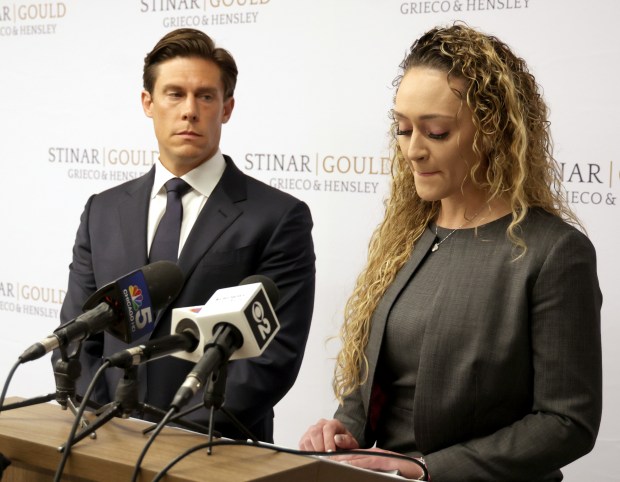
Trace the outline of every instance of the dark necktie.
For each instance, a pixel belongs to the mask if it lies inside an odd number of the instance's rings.
[[[166,260],[176,262],[178,257],[180,233],[181,224],[183,216],[182,198],[192,187],[180,178],[174,178],[165,183],[165,187],[167,191],[167,202],[165,212],[158,226],[152,242],[149,259],[150,263],[157,261]]]

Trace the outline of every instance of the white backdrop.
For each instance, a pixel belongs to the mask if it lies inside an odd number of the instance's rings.
[[[550,104],[557,159],[565,165],[564,185],[597,250],[603,295],[604,417],[595,451],[565,469],[566,480],[617,481],[615,458],[620,451],[620,365],[617,286],[620,260],[616,253],[619,230],[620,156],[614,140],[620,123],[620,99],[617,94],[618,62],[617,20],[620,14],[618,0],[437,0],[406,2],[399,0],[121,0],[0,1],[0,180],[2,235],[0,249],[0,381],[4,379],[20,352],[55,329],[64,293],[73,242],[81,211],[89,195],[148,171],[157,148],[150,121],[144,117],[140,105],[142,58],[165,32],[181,26],[201,28],[234,54],[240,70],[234,115],[224,130],[222,148],[243,170],[308,202],[314,215],[317,262],[317,293],[313,326],[298,383],[276,408],[276,442],[293,447],[307,426],[320,417],[331,416],[336,406],[330,387],[337,342],[326,341],[339,330],[345,300],[364,261],[369,235],[381,217],[388,179],[386,164],[388,119],[397,67],[411,42],[430,27],[459,19],[500,37],[528,62]],[[49,359],[44,359],[20,367],[10,387],[9,395],[32,396],[55,390]],[[283,170],[274,169],[274,156],[287,161]]]

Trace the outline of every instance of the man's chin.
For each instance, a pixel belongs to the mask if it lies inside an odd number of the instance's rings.
[[[192,155],[176,152],[174,156],[172,156],[168,159],[165,159],[160,156],[160,161],[164,167],[177,176],[181,176],[207,161],[212,156],[206,155]]]
[[[209,151],[192,146],[183,146],[182,148],[176,149],[173,153],[174,158],[183,163],[194,164],[199,164],[205,161],[214,155]]]

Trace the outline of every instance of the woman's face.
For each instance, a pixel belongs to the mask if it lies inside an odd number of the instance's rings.
[[[396,97],[393,115],[398,123],[397,139],[401,150],[413,171],[416,189],[419,196],[426,201],[442,201],[451,200],[459,202],[475,191],[469,175],[470,168],[477,160],[473,148],[475,129],[472,119],[472,113],[468,106],[452,89],[465,93],[465,82],[461,79],[451,79],[449,85],[446,72],[424,67],[414,67],[407,71],[401,81]]]

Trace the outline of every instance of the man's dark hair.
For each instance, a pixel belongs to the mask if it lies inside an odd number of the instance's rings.
[[[234,94],[238,72],[236,64],[231,54],[226,50],[215,46],[214,41],[203,32],[195,29],[184,28],[175,30],[165,35],[145,57],[143,73],[143,88],[152,95],[157,75],[157,68],[159,64],[167,60],[179,57],[195,57],[204,59],[212,62],[220,68],[222,82],[224,89],[224,99],[231,98]]]

